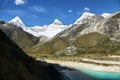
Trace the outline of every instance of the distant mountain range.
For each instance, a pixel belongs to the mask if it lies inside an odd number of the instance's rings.
[[[4,26],[8,27],[8,24],[13,26],[13,25],[20,29],[25,33],[23,36],[26,34],[32,35],[33,38],[27,37],[29,38],[25,39],[25,42],[32,42],[32,46],[27,48],[26,51],[27,52],[32,54],[30,55],[33,55],[48,54],[63,55],[61,54],[67,55],[71,55],[81,53],[116,53],[116,54],[120,52],[120,35],[119,37],[120,31],[120,12],[117,12],[112,14],[106,13],[101,14],[103,15],[96,15],[92,13],[86,12],[84,12],[75,22],[69,25],[63,25],[62,22],[57,19],[53,20],[55,21],[49,25],[40,26],[26,27],[25,25],[19,17],[17,17],[13,19],[7,23],[4,24]],[[17,39],[21,42],[22,36],[15,36],[13,40]],[[20,34],[20,32],[16,31],[14,31],[18,34]],[[9,26],[9,29],[6,30],[10,31],[11,30]],[[20,37],[20,39],[19,39],[16,37]],[[26,45],[27,45],[27,43],[23,44]],[[8,34],[7,31],[6,33]],[[23,41],[24,43],[24,38]],[[14,30],[14,27],[13,28]],[[21,47],[21,44],[20,45]]]
[[[22,21],[17,15],[15,18],[8,22],[10,23],[14,23],[12,24],[16,25],[20,27],[25,31],[33,35],[38,37],[43,36],[47,36],[45,37],[51,38],[55,36],[55,35],[68,27],[67,25],[63,25],[62,22],[57,19],[53,20],[55,21],[49,25],[40,26],[26,27],[24,23]]]
[[[13,19],[10,21],[9,22],[14,24],[15,25],[19,26],[20,27],[25,31],[33,35],[38,37],[43,36],[47,36],[45,37],[52,38],[53,37],[58,33],[64,30],[69,27],[73,24],[79,24],[81,23],[79,22],[84,23],[84,19],[88,18],[92,16],[95,16],[95,14],[87,12],[84,12],[82,16],[75,21],[75,23],[71,23],[71,25],[63,25],[63,24],[60,20],[56,19],[53,21],[54,22],[48,25],[41,26],[37,26],[29,27],[25,26],[24,22],[17,16]],[[104,16],[102,17],[106,18],[111,15],[108,13],[104,13],[100,16]]]

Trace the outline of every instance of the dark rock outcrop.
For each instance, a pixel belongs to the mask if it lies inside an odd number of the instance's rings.
[[[51,65],[42,64],[41,62],[36,61],[32,58],[27,56],[21,49],[8,38],[5,34],[5,33],[2,32],[2,30],[0,30],[0,80],[61,80],[60,75],[55,68]]]

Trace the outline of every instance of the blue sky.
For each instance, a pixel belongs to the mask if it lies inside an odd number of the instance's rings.
[[[15,16],[19,16],[27,26],[41,25],[48,24],[52,23],[56,18],[63,22],[63,24],[69,24],[73,23],[76,19],[80,17],[83,12],[87,10],[88,11],[95,14],[99,15],[103,13],[113,13],[119,11],[120,11],[120,0],[0,0],[0,19],[2,19],[6,21],[8,21],[15,17]]]

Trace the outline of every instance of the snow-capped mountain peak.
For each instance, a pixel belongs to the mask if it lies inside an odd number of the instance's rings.
[[[23,30],[25,27],[25,25],[20,18],[21,17],[16,16],[15,18],[10,21],[10,23],[13,23],[14,25],[18,25],[17,26],[22,28]]]
[[[80,18],[81,19],[87,18],[90,17],[95,16],[95,14],[88,12],[84,12]]]
[[[66,26],[64,25],[63,24],[60,20],[56,19],[53,21],[54,22],[49,25],[45,25],[46,27],[54,29],[59,28],[64,28]]]
[[[18,26],[19,27],[20,27],[25,31],[33,35],[38,37],[43,36],[47,36],[45,37],[51,38],[57,34],[58,33],[67,28],[67,25],[63,25],[61,21],[57,19],[54,20],[53,23],[52,23],[49,25],[40,26],[26,27],[24,23],[22,21],[17,15],[15,18],[10,21],[9,22],[9,23],[13,23],[13,24]]]
[[[40,37],[41,36],[45,36],[49,38],[53,38],[56,34],[66,29],[67,27],[68,29],[67,25],[63,25],[62,22],[57,19],[56,19],[53,21],[54,22],[48,25],[41,26],[27,27],[27,29],[25,31],[34,35],[35,36]]]
[[[111,14],[109,13],[104,13],[100,16],[103,16],[105,18],[109,17]]]
[[[26,30],[25,31],[30,33],[34,35],[35,36],[40,37],[41,36],[45,36],[49,38],[53,38],[56,34],[66,29],[67,27],[68,29],[68,27],[64,25],[60,25],[50,24],[51,25],[40,26],[30,27]]]
[[[56,18],[52,24],[59,25],[63,25],[63,23],[59,20],[57,19]]]
[[[84,12],[75,22],[74,24],[79,24],[84,23],[82,22],[86,19],[89,19],[94,16],[95,16],[95,14],[88,12]]]

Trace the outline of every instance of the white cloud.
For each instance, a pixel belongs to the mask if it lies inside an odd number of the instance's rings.
[[[27,1],[28,0],[16,0],[13,2],[17,5],[25,4]]]
[[[72,13],[72,10],[68,10],[69,13]]]
[[[86,7],[84,9],[85,12],[89,12],[90,10],[90,8]]]
[[[31,11],[41,12],[46,13],[47,11],[44,7],[40,6],[33,6],[29,8]]]

